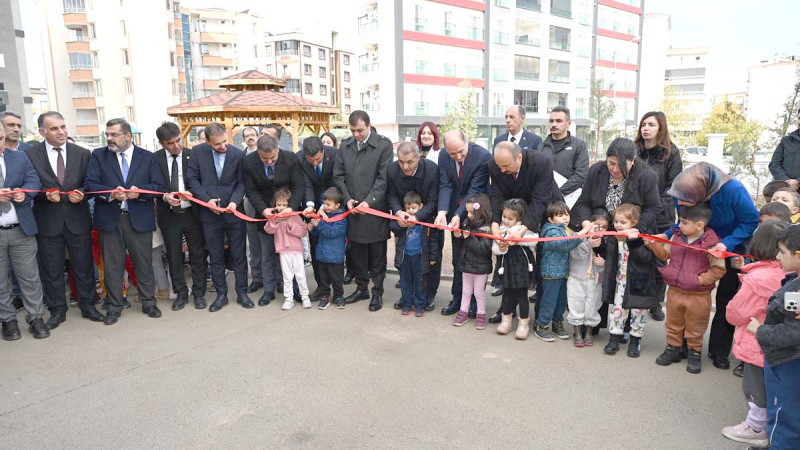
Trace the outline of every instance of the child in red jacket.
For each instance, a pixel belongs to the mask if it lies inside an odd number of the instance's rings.
[[[759,447],[767,447],[769,443],[766,432],[767,419],[766,398],[764,379],[764,354],[754,334],[746,331],[752,317],[760,322],[764,322],[770,297],[780,288],[785,275],[780,262],[776,259],[779,251],[778,244],[778,234],[790,225],[780,221],[765,221],[756,230],[752,239],[749,251],[758,261],[742,267],[740,277],[742,285],[736,295],[728,304],[726,310],[726,320],[735,327],[733,355],[744,363],[742,387],[750,408],[745,421],[737,425],[724,428],[721,433],[727,438]]]
[[[279,255],[283,281],[285,300],[281,308],[286,311],[294,307],[292,280],[296,279],[304,308],[311,308],[311,302],[308,289],[303,255],[304,251],[302,238],[307,235],[307,228],[300,216],[295,215],[285,218],[279,218],[271,217],[264,228],[266,233],[274,235],[275,250]],[[291,197],[291,192],[285,188],[281,188],[274,194],[275,212],[279,213],[288,208],[288,203]]]

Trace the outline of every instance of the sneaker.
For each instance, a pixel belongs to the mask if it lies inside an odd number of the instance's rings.
[[[688,360],[686,369],[688,373],[696,374],[701,372],[702,356],[700,352],[690,348],[689,353]]]
[[[401,311],[401,315],[407,316],[408,315],[411,313],[411,309],[408,307],[403,307]]]
[[[476,319],[476,325],[475,327],[477,330],[481,330],[486,328],[486,324],[487,320],[485,314],[477,314]]]
[[[293,299],[289,298],[287,298],[283,303],[281,307],[282,310],[289,310],[293,308],[294,304]]]
[[[303,308],[311,308],[312,306],[312,304],[309,296],[303,296],[302,299],[302,304]]]
[[[559,322],[552,322],[552,330],[553,334],[560,339],[565,340],[570,338],[569,334],[565,330],[563,321]]]
[[[745,421],[737,425],[723,428],[722,433],[725,437],[734,441],[750,444],[757,447],[765,447],[769,446],[769,441],[766,432],[762,430],[759,432],[754,430],[747,425]]]
[[[415,317],[424,317],[425,313],[424,307],[419,309],[415,309]]]
[[[740,364],[736,366],[733,371],[733,374],[738,377],[743,377],[743,375],[744,363],[738,363]]]
[[[671,345],[667,345],[665,349],[662,354],[658,356],[655,363],[661,366],[667,366],[673,363],[681,362],[681,358],[679,349]]]
[[[468,322],[468,320],[467,313],[459,310],[459,311],[453,321],[453,325],[456,326],[462,326]]]
[[[546,342],[555,342],[555,336],[550,330],[550,325],[541,325],[537,323],[534,328],[534,332],[535,336]]]
[[[318,305],[318,309],[321,310],[326,310],[329,305],[329,297],[327,296],[323,296],[320,300]]]
[[[345,302],[343,297],[341,296],[340,296],[335,299],[335,303],[336,303],[338,309],[344,309],[345,307]]]

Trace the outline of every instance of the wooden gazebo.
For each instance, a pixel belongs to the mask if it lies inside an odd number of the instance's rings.
[[[332,117],[340,112],[336,107],[304,99],[298,96],[278,91],[286,86],[285,80],[252,70],[229,76],[219,81],[219,86],[226,88],[226,91],[168,108],[166,113],[177,118],[184,144],[192,129],[196,127],[203,127],[213,122],[218,122],[226,126],[229,142],[233,143],[233,137],[241,127],[271,124],[280,126],[292,136],[293,150],[298,151],[298,137],[303,128],[307,127],[319,135],[324,130],[329,132]]]

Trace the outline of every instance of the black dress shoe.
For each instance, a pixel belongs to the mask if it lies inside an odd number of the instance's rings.
[[[400,299],[395,302],[393,306],[395,310],[398,310],[402,308],[403,300],[401,297]]]
[[[153,306],[142,307],[142,312],[147,315],[151,318],[158,318],[162,316],[161,312],[157,306],[153,305]]]
[[[498,287],[494,287],[491,293],[491,296],[502,296],[504,291],[503,286],[496,286]]]
[[[435,308],[435,300],[433,299],[431,299],[425,308],[425,311],[433,311]]]
[[[537,299],[536,292],[528,297],[529,303],[536,303],[537,301]]]
[[[82,318],[88,319],[95,322],[103,322],[105,318],[100,312],[96,310],[94,306],[87,307],[81,308],[81,314]]]
[[[60,324],[66,320],[66,311],[55,311],[57,312],[52,312],[45,325],[46,325],[47,329],[51,330],[57,328]]]
[[[111,325],[116,324],[121,314],[117,313],[109,312],[111,313],[107,313],[104,320],[104,324],[107,325]]]
[[[4,340],[11,341],[17,340],[21,338],[21,335],[17,320],[13,320],[11,321],[2,323],[2,336]]]
[[[247,291],[247,293],[252,293],[264,287],[263,283],[254,281],[248,286]]]
[[[177,299],[173,302],[172,307],[172,311],[177,311],[181,310],[185,307],[188,302],[188,296],[184,295],[179,295]]]
[[[128,298],[124,297],[122,299],[122,304],[124,308],[131,308],[132,305],[131,304],[127,299]]]
[[[206,301],[204,297],[196,296],[194,298],[194,304],[196,309],[205,309],[207,305]]]
[[[488,322],[492,324],[497,324],[501,322],[502,318],[502,314],[500,310],[497,311],[497,312],[488,319]]]
[[[345,298],[345,304],[351,304],[361,300],[365,300],[370,298],[370,294],[366,289],[362,290],[357,290],[350,295]]]
[[[254,304],[247,294],[242,292],[237,294],[237,302],[245,308],[248,309],[254,308]]]
[[[454,314],[459,311],[460,307],[461,300],[459,299],[452,299],[448,304],[448,305],[441,310],[441,314],[446,316]]]
[[[267,306],[275,297],[274,293],[265,291],[262,295],[258,302],[259,307],[260,306]]]
[[[50,332],[44,322],[41,318],[37,318],[32,320],[28,329],[35,339],[42,339],[50,337]]]
[[[724,370],[728,370],[730,367],[730,361],[729,357],[725,356],[714,355],[710,358],[712,358],[712,363],[716,368]]]
[[[353,281],[354,277],[354,275],[352,271],[348,270],[345,275],[343,279],[343,284],[347,285],[351,283]]]
[[[227,296],[223,294],[224,295],[218,295],[214,302],[211,304],[208,310],[211,312],[215,312],[218,311],[228,304],[228,301]]]
[[[373,295],[369,305],[369,311],[374,312],[380,310],[382,307],[382,296],[380,295]]]

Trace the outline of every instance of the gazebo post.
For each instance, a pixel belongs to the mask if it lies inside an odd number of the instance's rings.
[[[181,137],[183,145],[188,145],[188,136],[191,132],[192,128],[193,128],[191,124],[184,121],[185,120],[180,120],[179,122],[181,130]]]
[[[299,126],[298,113],[292,114],[291,124],[292,134],[291,132],[292,138],[292,143],[293,153],[297,153],[299,146],[298,140],[300,131]]]

